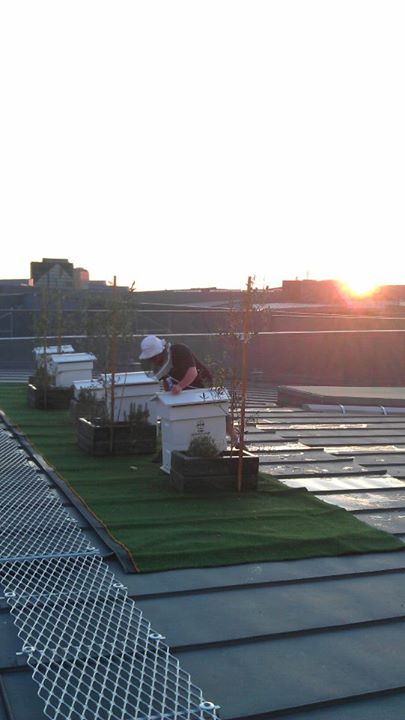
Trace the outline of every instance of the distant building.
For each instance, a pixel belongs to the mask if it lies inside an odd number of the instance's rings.
[[[282,298],[284,302],[313,303],[342,303],[344,300],[339,282],[335,280],[319,280],[305,279],[303,280],[284,280],[282,284]]]
[[[31,262],[31,279],[34,287],[60,288],[74,288],[74,269],[73,264],[66,259],[47,258],[43,258],[42,262]]]
[[[20,278],[16,278],[18,279],[0,279],[0,292],[1,292],[3,288],[18,287],[27,287],[30,281],[26,278],[22,279]]]
[[[74,268],[74,287],[77,289],[87,289],[89,284],[89,273],[86,269],[78,267],[80,268]]]
[[[405,285],[386,285],[378,288],[375,294],[378,300],[389,302],[398,302],[405,301]]]
[[[87,285],[87,289],[92,290],[90,291],[97,292],[107,290],[110,288],[110,287],[105,280],[92,280],[94,281],[89,281]]]

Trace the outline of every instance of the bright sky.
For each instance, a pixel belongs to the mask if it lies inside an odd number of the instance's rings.
[[[117,278],[118,284],[135,284],[139,290],[199,286],[244,287],[249,274],[255,276],[257,287],[279,285],[284,278],[332,278],[367,284],[405,283],[403,270],[405,174],[405,3],[401,0],[120,0],[111,3],[104,0],[3,0],[0,5],[0,200],[1,278],[29,276],[30,261],[59,256],[89,270],[91,280]]]

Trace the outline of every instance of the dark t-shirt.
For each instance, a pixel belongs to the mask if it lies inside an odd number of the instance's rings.
[[[180,382],[183,378],[190,367],[196,367],[198,374],[189,388],[201,388],[209,386],[212,381],[212,376],[209,370],[192,352],[187,345],[180,343],[171,344],[172,368],[170,372],[170,377],[176,382]]]

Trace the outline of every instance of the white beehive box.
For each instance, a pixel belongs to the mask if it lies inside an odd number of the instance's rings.
[[[146,407],[149,412],[149,416],[148,421],[152,424],[156,424],[158,407],[155,402],[151,403],[151,398],[155,396],[160,390],[160,382],[143,372],[131,372],[129,373],[118,373],[115,375],[114,414],[114,422],[124,421],[131,411],[131,406],[137,406]],[[88,389],[93,391],[96,400],[106,400],[110,405],[111,401],[111,374],[106,374],[98,378],[86,382],[80,381],[73,383],[73,395],[76,400],[79,398],[80,389]]]
[[[50,373],[54,379],[54,383],[56,387],[70,387],[74,381],[81,380],[90,380],[92,377],[94,362],[96,358],[92,353],[63,353],[61,354],[54,354],[50,356],[48,367]]]
[[[43,365],[45,360],[45,355],[49,361],[51,355],[56,354],[73,353],[74,349],[72,345],[62,345],[60,346],[49,346],[45,347],[43,346],[34,348],[33,352],[34,362],[37,367]]]
[[[198,435],[209,434],[215,442],[220,452],[226,450],[226,415],[228,411],[230,398],[227,391],[220,391],[207,389],[186,390],[176,395],[169,392],[159,393],[154,400],[158,407],[158,414],[161,418],[162,456],[163,463],[161,469],[170,474],[171,460],[171,454],[173,450],[183,451],[187,450],[191,439]]]

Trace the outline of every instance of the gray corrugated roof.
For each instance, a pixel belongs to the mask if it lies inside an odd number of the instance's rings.
[[[282,717],[292,719],[331,720],[403,720],[405,713],[405,684],[402,677],[405,658],[405,553],[401,551],[202,569],[127,575],[118,559],[101,540],[104,561],[154,626],[162,633],[183,667],[208,697],[221,704],[220,717],[224,720]],[[405,475],[405,417],[375,415],[349,416],[274,407],[274,396],[258,386],[250,396],[247,444],[260,450],[262,466],[285,483],[298,482],[324,499],[340,505],[360,518],[405,539],[405,485],[396,478]],[[20,644],[4,600],[0,606],[1,648],[0,657],[0,718],[27,719],[21,698],[31,701],[30,720],[42,717],[33,682],[17,652]],[[94,530],[82,516],[81,527],[93,537]],[[7,715],[6,703],[15,715]],[[321,477],[322,491],[316,484]]]

